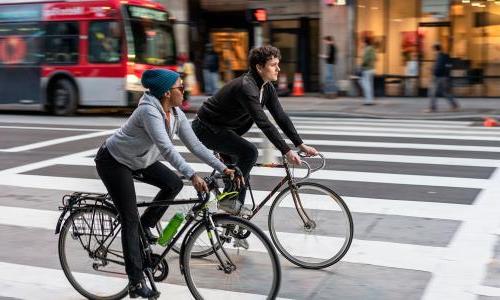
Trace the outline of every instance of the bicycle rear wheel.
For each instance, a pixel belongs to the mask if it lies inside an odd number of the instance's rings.
[[[65,275],[73,287],[82,295],[89,299],[120,299],[126,296],[128,292],[128,279],[125,271],[123,253],[120,234],[121,226],[116,214],[110,209],[99,206],[93,206],[81,209],[72,213],[64,223],[59,238],[58,248],[60,263]]]
[[[244,296],[259,298],[275,299],[278,294],[281,281],[281,271],[278,256],[270,241],[261,230],[248,221],[241,218],[222,214],[212,216],[215,226],[214,230],[207,230],[208,223],[202,222],[188,238],[185,251],[182,255],[183,270],[187,285],[195,299],[220,299],[222,290],[224,295],[230,298],[240,298]],[[201,242],[203,246],[208,236],[212,245],[223,245],[212,248],[212,253],[204,258],[193,257],[192,253],[198,251],[197,246]],[[242,248],[241,241],[245,237],[249,244],[248,250]]]
[[[320,184],[309,182],[297,183],[296,199],[294,193],[289,187],[283,190],[276,198],[270,210],[268,218],[268,224],[272,240],[280,253],[291,262],[302,267],[312,269],[321,269],[332,265],[339,261],[347,252],[351,244],[353,236],[353,223],[351,214],[343,199],[330,189]]]

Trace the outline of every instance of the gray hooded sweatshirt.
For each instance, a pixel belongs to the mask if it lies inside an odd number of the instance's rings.
[[[191,178],[196,173],[187,163],[174,147],[173,140],[173,136],[177,134],[188,150],[204,162],[222,173],[226,166],[215,157],[198,139],[194,133],[185,115],[180,109],[172,108],[170,123],[170,131],[168,131],[166,124],[166,115],[158,99],[148,93],[144,93],[140,101],[138,106],[126,122],[110,137],[106,141],[106,146],[113,157],[119,162],[133,170],[143,169],[158,161],[162,157],[183,175],[187,178]]]

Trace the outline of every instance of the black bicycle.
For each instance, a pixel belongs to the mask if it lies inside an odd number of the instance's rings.
[[[152,289],[158,291],[155,283],[167,279],[169,269],[166,257],[174,244],[182,239],[179,260],[180,270],[191,293],[195,299],[220,299],[221,291],[228,292],[258,294],[273,300],[278,295],[281,279],[281,270],[278,257],[270,241],[259,228],[243,218],[212,212],[208,210],[210,194],[198,194],[198,198],[170,201],[138,202],[138,207],[187,205],[193,205],[185,217],[185,222],[167,245],[161,254],[154,253],[140,225],[140,239],[146,277]],[[121,299],[128,294],[128,284],[120,235],[121,231],[120,217],[108,194],[100,194],[76,192],[63,198],[62,212],[56,227],[56,234],[60,234],[58,248],[60,262],[65,275],[73,287],[82,295],[90,299]],[[217,189],[217,179],[223,177],[217,173],[205,178],[210,189]],[[251,239],[252,247],[248,249],[242,248],[239,243],[242,239]],[[211,251],[205,251],[204,256],[192,255],[200,252],[200,246],[204,251],[208,242]]]
[[[308,157],[299,152],[304,168],[300,171],[288,163],[284,155],[281,164],[271,163],[256,164],[257,167],[284,169],[285,175],[269,193],[260,193],[259,198],[264,198],[257,207],[249,180],[246,184],[250,193],[253,205],[251,215],[242,216],[246,219],[253,220],[256,225],[266,226],[261,218],[253,219],[261,210],[268,212],[267,224],[272,241],[278,250],[287,260],[301,267],[311,269],[321,269],[331,266],[341,260],[347,253],[352,242],[354,230],[352,216],[348,207],[342,198],[331,189],[319,183],[307,181],[311,174],[323,169],[326,165],[326,161],[322,153],[315,157]],[[199,251],[191,253],[196,257],[201,257],[211,252],[210,244],[206,243],[205,248],[200,247]],[[180,245],[175,245],[174,251],[180,251]],[[297,178],[294,173],[306,173]],[[219,191],[214,190],[217,196],[223,194]],[[269,207],[268,202],[277,194]]]

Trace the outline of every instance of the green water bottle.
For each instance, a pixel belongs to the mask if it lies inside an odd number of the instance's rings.
[[[174,236],[176,233],[178,229],[184,220],[184,216],[183,213],[177,212],[171,219],[168,224],[164,229],[162,233],[162,234],[158,240],[158,244],[162,246],[166,246]]]

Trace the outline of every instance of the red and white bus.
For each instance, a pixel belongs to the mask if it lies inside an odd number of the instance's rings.
[[[0,1],[0,107],[12,109],[21,106],[35,107],[60,115],[73,114],[78,107],[118,106],[123,107],[132,107],[136,105],[142,90],[140,80],[143,70],[157,68],[176,69],[176,56],[175,41],[169,15],[165,8],[158,3],[148,0],[88,0],[30,1]]]

